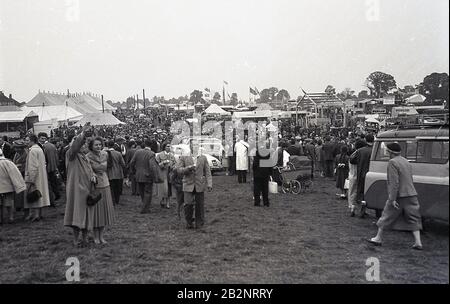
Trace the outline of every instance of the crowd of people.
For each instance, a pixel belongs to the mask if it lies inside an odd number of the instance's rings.
[[[131,195],[139,196],[142,204],[141,214],[149,214],[152,201],[156,199],[162,208],[171,208],[171,197],[176,197],[177,215],[180,220],[183,209],[187,229],[201,228],[204,224],[205,192],[212,191],[212,175],[207,158],[200,153],[193,153],[199,150],[195,142],[191,141],[190,154],[175,157],[171,148],[170,124],[165,123],[181,118],[176,116],[157,125],[149,125],[148,120],[133,116],[126,125],[111,127],[94,127],[87,125],[80,127],[70,127],[64,126],[52,131],[51,137],[45,133],[29,134],[10,143],[6,137],[0,139],[0,190],[2,209],[7,210],[9,223],[15,222],[15,212],[22,212],[26,221],[36,222],[43,218],[42,210],[46,207],[56,206],[65,188],[65,208],[64,225],[73,229],[74,243],[78,246],[86,246],[88,233],[92,232],[95,244],[106,244],[105,228],[113,224],[116,206],[120,204],[124,184],[130,187]],[[306,157],[310,166],[309,179],[325,179],[334,180],[338,191],[337,196],[348,201],[349,215],[363,218],[367,215],[364,194],[365,177],[369,168],[375,134],[358,133],[354,130],[342,129],[333,133],[329,129],[311,128],[296,129],[281,127],[277,147],[270,138],[266,139],[264,153],[258,149],[252,151],[246,134],[243,138],[235,137],[232,149],[233,153],[222,160],[228,176],[237,175],[237,183],[246,184],[248,172],[252,172],[254,206],[270,206],[268,185],[271,178],[281,185],[278,170],[288,167],[296,157]],[[397,201],[400,192],[409,168],[401,161],[406,173],[388,175],[388,181],[396,185],[389,188],[390,203],[379,222],[378,236],[369,240],[372,244],[380,245],[382,230],[393,224],[395,218],[405,216],[397,211],[406,207],[408,220],[416,224],[410,227],[416,239],[415,249],[421,248],[420,235],[420,215],[417,211],[418,199],[405,199]],[[407,196],[417,196],[412,185],[409,181]],[[393,147],[392,158],[399,159],[398,147]],[[274,154],[276,158],[271,167],[266,164]]]

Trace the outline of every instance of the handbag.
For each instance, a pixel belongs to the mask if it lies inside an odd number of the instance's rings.
[[[95,184],[93,183],[92,182],[91,190],[87,198],[87,202],[86,202],[88,206],[94,206],[101,200],[102,196],[102,195],[96,188]]]
[[[42,196],[41,192],[37,189],[36,189],[32,191],[29,191],[28,191],[26,195],[26,199],[28,203],[33,203],[39,200]],[[29,189],[31,190],[31,188]]]
[[[274,182],[272,178],[273,177],[270,177],[269,184],[269,193],[274,194],[278,194],[278,186],[277,182]]]

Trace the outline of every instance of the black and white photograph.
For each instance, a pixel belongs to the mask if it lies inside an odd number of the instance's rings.
[[[87,0],[0,0],[0,285],[57,284],[131,284],[170,285],[164,296],[178,303],[226,301],[272,301],[282,294],[282,286],[312,284],[316,285],[449,284],[449,0]]]

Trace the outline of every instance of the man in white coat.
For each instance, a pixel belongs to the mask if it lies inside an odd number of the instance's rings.
[[[25,140],[28,144],[29,150],[26,163],[25,174],[25,180],[27,188],[26,193],[30,193],[36,190],[40,192],[41,196],[39,199],[33,202],[26,200],[25,204],[25,208],[30,209],[30,213],[26,220],[38,221],[42,218],[41,213],[41,209],[50,205],[48,182],[46,166],[45,155],[43,149],[37,144],[38,140],[37,135],[31,134],[26,136]]]
[[[247,181],[246,176],[247,178],[247,174],[249,167],[249,144],[243,139],[239,139],[239,137],[235,145],[236,165],[236,169],[238,177],[238,182],[241,183],[246,183]]]

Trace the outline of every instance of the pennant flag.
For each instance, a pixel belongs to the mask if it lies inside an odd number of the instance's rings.
[[[258,94],[254,89],[250,87],[249,90],[250,88],[250,93],[253,95],[258,95]]]
[[[258,95],[260,95],[260,94],[259,90],[255,87],[255,90]]]
[[[209,88],[206,88],[204,89],[205,91],[210,93],[211,92]]]
[[[225,81],[223,81],[225,85],[226,85],[230,84],[228,82],[224,80]]]
[[[223,86],[223,96],[222,94],[223,99],[223,103],[225,106],[225,89]]]

